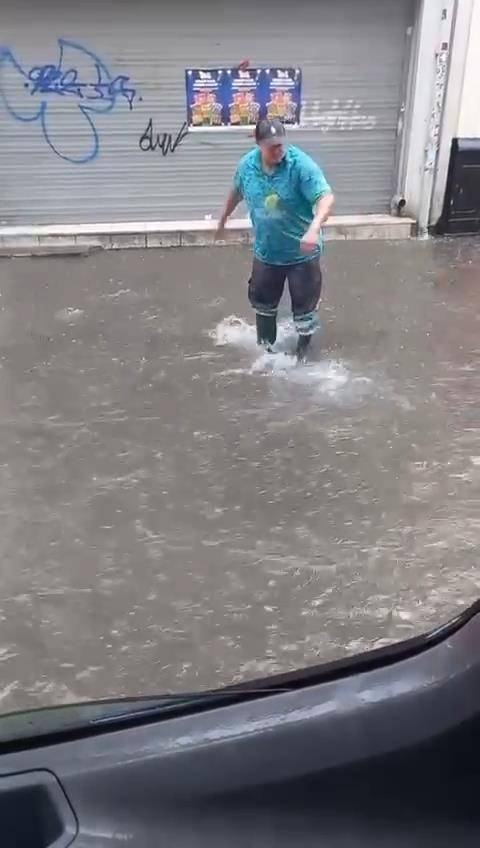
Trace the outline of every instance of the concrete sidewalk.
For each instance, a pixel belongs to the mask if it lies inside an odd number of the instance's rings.
[[[106,249],[160,247],[211,246],[217,221],[210,219],[195,221],[141,222],[16,226],[0,227],[0,256],[25,255],[42,255],[87,253],[96,249]],[[357,215],[353,216],[332,216],[325,227],[326,240],[404,240],[414,235],[415,221],[410,218],[397,218],[387,215]],[[249,219],[233,219],[228,225],[225,244],[249,244],[253,240]]]

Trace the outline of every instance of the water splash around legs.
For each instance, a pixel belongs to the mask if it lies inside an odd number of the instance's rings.
[[[240,354],[249,354],[249,364],[244,365],[244,355],[239,366],[222,373],[233,375],[262,375],[271,376],[310,387],[328,396],[344,395],[346,388],[358,390],[360,386],[366,387],[371,382],[370,378],[355,375],[346,363],[326,355],[322,359],[317,341],[311,360],[300,364],[295,352],[297,337],[293,322],[287,320],[279,322],[277,341],[272,352],[262,350],[258,348],[255,327],[240,317],[231,315],[220,322],[209,334],[217,347],[236,348]]]

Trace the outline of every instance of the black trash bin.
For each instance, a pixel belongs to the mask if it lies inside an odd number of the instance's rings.
[[[480,139],[453,139],[452,145],[443,212],[436,229],[439,234],[464,234],[480,232]]]

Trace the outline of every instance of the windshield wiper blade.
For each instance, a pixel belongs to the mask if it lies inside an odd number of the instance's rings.
[[[98,726],[117,722],[134,720],[138,718],[154,718],[164,714],[194,707],[207,707],[220,705],[273,694],[272,689],[264,688],[249,688],[243,687],[239,689],[228,689],[191,693],[181,693],[162,696],[158,699],[145,699],[145,704],[136,702],[137,706],[128,708],[126,706],[125,712],[117,712],[100,716],[91,720],[91,724]],[[275,693],[291,691],[288,687],[276,689]]]
[[[168,694],[160,696],[142,696],[135,698],[103,699],[95,702],[84,702],[11,713],[0,716],[0,752],[22,744],[32,745],[45,744],[56,741],[60,737],[68,737],[121,727],[134,723],[148,722],[182,713],[186,711],[202,710],[274,694],[271,688],[242,686],[200,692]],[[274,691],[290,691],[290,687],[282,688]]]

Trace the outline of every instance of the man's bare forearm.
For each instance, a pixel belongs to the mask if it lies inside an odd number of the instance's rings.
[[[220,225],[224,225],[228,219],[232,214],[241,201],[242,197],[241,193],[234,187],[230,192],[227,198],[224,209],[221,215],[219,223]]]
[[[319,198],[316,204],[314,217],[312,223],[312,227],[320,232],[323,225],[329,218],[334,202],[334,195],[330,193]]]
[[[314,217],[308,229],[301,240],[301,248],[302,252],[307,254],[318,248],[321,230],[323,225],[330,215],[334,200],[334,195],[330,193],[324,195],[318,199],[315,205]]]

